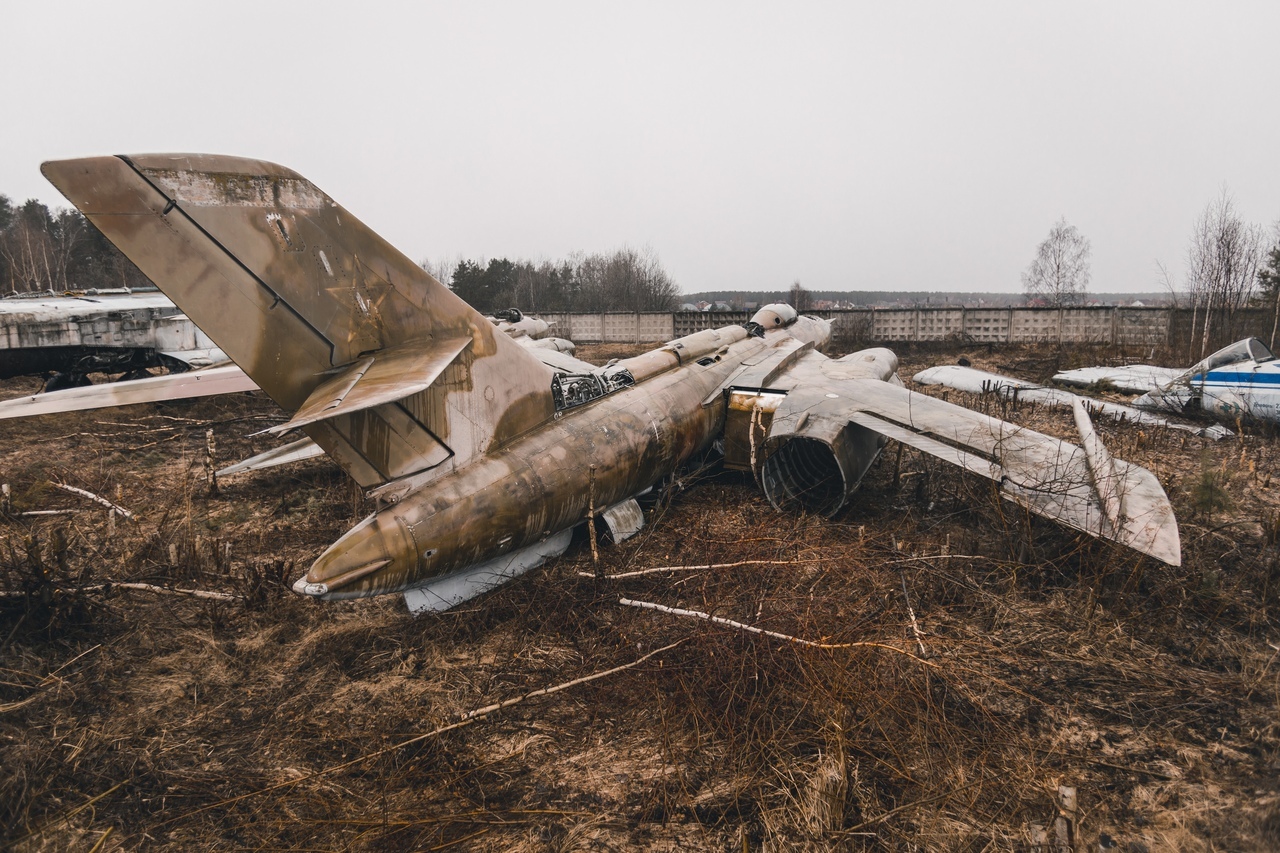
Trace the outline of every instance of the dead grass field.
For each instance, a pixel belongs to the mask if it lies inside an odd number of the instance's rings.
[[[668,850],[1031,850],[1034,824],[1052,827],[1060,784],[1078,790],[1077,850],[1280,850],[1279,499],[1275,431],[1255,426],[1223,443],[1135,426],[1101,426],[1113,453],[1156,471],[1179,512],[1185,565],[1174,570],[1028,517],[993,497],[989,485],[891,443],[853,505],[832,521],[775,512],[747,477],[708,468],[688,473],[652,505],[646,529],[593,562],[584,538],[561,559],[455,612],[410,619],[398,597],[324,605],[293,596],[287,585],[369,507],[345,477],[324,459],[223,480],[211,495],[205,469],[206,430],[213,429],[219,465],[267,448],[266,440],[245,437],[283,418],[259,395],[76,414],[0,425],[0,480],[12,485],[12,512],[69,508],[77,514],[0,520],[0,845],[15,850]],[[1026,349],[964,351],[977,365],[1036,379],[1113,353]],[[1070,415],[950,394],[951,399],[1067,437]],[[711,614],[813,643],[809,644],[619,603],[623,598]],[[133,523],[54,487],[57,481],[92,491],[137,513]],[[223,601],[112,586],[125,582],[228,593]],[[956,359],[955,351],[908,354],[901,373]],[[612,580],[595,577],[664,566],[681,568]],[[5,394],[31,393],[37,382],[11,380]],[[468,719],[468,712],[524,696],[525,700]],[[608,672],[544,695],[526,694]]]

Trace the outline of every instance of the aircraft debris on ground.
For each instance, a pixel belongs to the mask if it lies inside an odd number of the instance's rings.
[[[830,341],[830,324],[782,305],[766,306],[748,322],[688,335],[642,355],[575,372],[558,372],[509,337],[299,174],[269,162],[213,155],[141,155],[46,162],[43,173],[293,418],[269,432],[302,431],[366,489],[379,507],[323,553],[293,588],[317,599],[341,599],[400,592],[414,612],[449,608],[565,551],[575,526],[601,519],[620,540],[644,523],[635,500],[718,440],[723,440],[726,466],[754,472],[771,504],[830,516],[842,507],[890,437],[992,480],[1006,499],[1062,524],[1177,565],[1181,560],[1178,530],[1166,494],[1149,470],[1110,457],[1077,406],[1083,448],[903,388],[893,352],[878,347],[831,360],[820,352]]]
[[[1104,383],[1118,391],[1143,395],[1133,401],[1133,407],[1179,414],[1202,412],[1234,420],[1241,417],[1253,417],[1261,420],[1280,421],[1280,366],[1270,348],[1255,336],[1236,342],[1214,353],[1187,369],[1170,368],[1147,365],[1078,368],[1053,375],[1054,382],[1083,387]]]
[[[924,385],[940,385],[968,393],[996,393],[1006,398],[1072,408],[1078,400],[1094,416],[1102,415],[1119,422],[1127,421],[1189,432],[1193,434],[1217,440],[1233,435],[1232,431],[1220,425],[1201,425],[1180,423],[1156,414],[1129,406],[1077,395],[1066,390],[1051,388],[1035,383],[960,365],[941,365],[918,372],[912,377],[915,382]]]
[[[1133,365],[1086,367],[1056,373],[1052,378],[1053,382],[1073,387],[1088,388],[1098,386],[1107,387],[1123,393],[1141,394],[1158,388],[1176,378],[1182,371],[1181,369],[1142,364]]]
[[[1134,401],[1136,407],[1180,413],[1197,410],[1233,419],[1244,416],[1280,422],[1280,365],[1269,348],[1257,338],[1248,338],[1221,349],[1161,386],[1148,392]]]

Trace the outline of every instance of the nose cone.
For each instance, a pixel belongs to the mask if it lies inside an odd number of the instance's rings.
[[[355,597],[390,591],[403,586],[404,576],[403,567],[416,565],[417,556],[410,537],[396,518],[388,513],[379,513],[367,517],[330,547],[292,587],[296,593],[328,599]]]

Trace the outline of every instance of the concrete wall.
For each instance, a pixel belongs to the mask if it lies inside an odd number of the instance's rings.
[[[1113,344],[1125,346],[1191,346],[1193,312],[1189,309],[1123,307],[1049,308],[943,308],[907,309],[856,309],[806,312],[832,320],[834,338],[843,345],[866,345],[878,343],[963,341],[977,343],[1062,343]],[[746,322],[750,312],[663,313],[543,314],[543,318],[554,322],[555,334],[580,342],[661,342],[702,330]],[[1273,312],[1265,309],[1247,309],[1237,312],[1231,323],[1216,315],[1210,325],[1210,351],[1250,335],[1271,343]],[[1196,354],[1203,325],[1203,313],[1196,316]]]
[[[611,313],[540,313],[538,317],[552,324],[552,333],[558,337],[567,338],[576,342],[619,342],[636,343],[668,341],[683,334],[677,331],[674,318],[681,315],[667,312]],[[725,325],[731,321],[723,321],[717,325]]]

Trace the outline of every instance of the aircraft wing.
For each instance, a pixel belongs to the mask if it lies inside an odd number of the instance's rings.
[[[1138,394],[1148,392],[1167,384],[1180,374],[1183,370],[1149,365],[1130,365],[1111,367],[1088,367],[1060,372],[1053,376],[1053,381],[1076,387],[1086,387],[1100,383],[1108,384],[1119,391]]]
[[[189,398],[255,390],[259,387],[236,365],[226,365],[207,369],[115,383],[107,383],[31,395],[0,402],[0,419],[24,417],[71,411]]]
[[[1077,421],[1085,448],[886,382],[862,378],[835,378],[802,365],[793,377],[796,386],[778,403],[769,431],[769,442],[776,446],[787,436],[841,442],[866,442],[865,432],[891,438],[994,481],[1003,496],[1036,513],[1083,532],[1123,544],[1173,565],[1180,565],[1180,540],[1172,508],[1156,477],[1142,467],[1111,458],[1093,433],[1086,414],[1078,407]],[[805,463],[798,451],[773,466],[776,476],[791,476],[783,467],[800,470]]]

